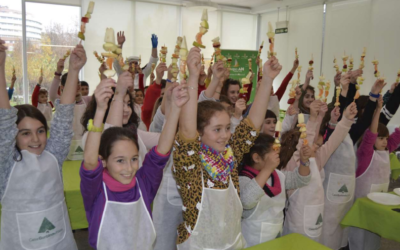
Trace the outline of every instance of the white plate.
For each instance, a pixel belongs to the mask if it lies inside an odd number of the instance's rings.
[[[395,190],[394,188],[394,192],[398,195],[400,196],[400,188],[396,188]]]
[[[400,196],[395,195],[386,193],[374,192],[373,193],[369,193],[367,196],[368,198],[376,203],[386,205],[400,205]]]

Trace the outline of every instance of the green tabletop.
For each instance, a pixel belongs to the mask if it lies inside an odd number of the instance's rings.
[[[393,154],[390,154],[390,162],[391,172],[391,176],[393,180],[397,180],[399,178],[400,174],[400,162],[395,154],[391,153]]]
[[[390,206],[378,204],[370,200],[366,197],[356,200],[353,206],[341,222],[341,225],[345,227],[350,226],[356,227],[368,230],[377,234],[384,238],[400,242],[400,213],[392,210],[392,209],[396,208],[400,209],[400,205],[398,206]]]
[[[274,240],[263,243],[246,249],[247,250],[267,250],[265,249],[272,250],[328,250],[331,249],[318,243],[300,234],[294,233],[279,238]]]
[[[71,223],[72,230],[87,228],[88,224],[81,194],[80,189],[80,179],[79,170],[81,165],[81,161],[65,161],[63,165],[63,174],[64,190],[66,202]]]

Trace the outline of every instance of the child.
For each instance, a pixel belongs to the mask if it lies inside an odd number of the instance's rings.
[[[111,87],[116,86],[112,79],[104,79],[96,89],[95,93],[97,108],[94,119],[89,122],[88,128],[89,132],[85,149],[84,160],[80,171],[81,179],[81,190],[89,224],[89,244],[96,249],[152,249],[156,237],[151,217],[151,204],[156,194],[161,181],[164,167],[168,160],[175,134],[181,108],[189,99],[185,86],[176,84],[171,88],[173,99],[170,114],[160,137],[159,144],[147,154],[142,166],[139,170],[138,155],[138,144],[134,133],[127,129],[119,127],[109,128],[102,133],[103,122],[108,103],[113,94]],[[122,102],[123,97],[116,95],[114,102]]]
[[[365,133],[357,152],[358,162],[358,167],[356,173],[356,183],[355,198],[365,197],[368,194],[372,192],[388,192],[391,171],[390,166],[389,154],[397,148],[400,143],[400,131],[397,127],[394,133],[390,135],[386,126],[379,123],[379,118],[383,103],[382,97],[380,96],[370,128]],[[360,250],[378,249],[380,245],[380,236],[378,235],[362,229],[352,227],[350,230],[349,241],[351,249]]]
[[[139,118],[140,119],[138,128],[144,131],[147,131],[147,129],[145,125],[141,120],[141,116],[143,103],[144,97],[144,90],[142,89],[135,89],[134,106],[134,110],[135,112]],[[143,76],[143,74],[140,75]]]
[[[269,135],[273,137],[275,136],[275,129],[277,121],[277,117],[275,114],[275,113],[268,109],[266,113],[264,122],[261,129],[261,133]]]
[[[272,150],[275,139],[271,136],[266,134],[260,134],[249,153],[245,154],[243,158],[245,167],[239,174],[239,178],[241,194],[241,200],[244,208],[242,224],[242,233],[247,243],[246,248],[269,241],[274,239],[280,235],[282,229],[284,216],[283,212],[286,201],[286,190],[296,189],[307,185],[311,178],[309,167],[302,165],[293,172],[281,171],[276,169],[280,162],[278,153]],[[308,162],[312,150],[307,146],[302,145],[301,153],[301,162]]]
[[[249,116],[241,122],[231,137],[230,130],[230,117],[227,111],[220,103],[212,101],[204,101],[197,104],[198,82],[201,66],[201,60],[200,49],[195,47],[190,50],[187,61],[189,72],[188,85],[190,100],[183,108],[179,123],[179,131],[175,139],[174,164],[173,171],[183,203],[182,209],[184,222],[178,226],[178,249],[243,249],[245,241],[241,233],[241,220],[243,209],[239,196],[239,184],[237,166],[244,154],[248,152],[258,135],[258,130],[262,124],[269,99],[273,79],[277,76],[282,68],[275,57],[265,63],[263,81],[256,95],[254,103],[255,108],[250,110]],[[213,70],[213,80],[218,83],[225,70],[222,66],[217,72]]]
[[[70,55],[70,74],[66,82],[64,93],[57,108],[53,121],[49,139],[47,141],[47,125],[45,117],[39,110],[30,105],[21,105],[11,108],[7,96],[5,81],[5,65],[6,49],[4,41],[0,40],[0,140],[1,144],[0,151],[0,197],[2,206],[1,223],[1,236],[0,249],[31,249],[64,250],[78,249],[73,237],[68,214],[68,210],[65,201],[62,177],[62,165],[67,155],[73,134],[72,125],[73,114],[77,84],[75,80],[86,61],[85,51],[81,45],[77,45]]]
[[[49,124],[52,119],[52,110],[54,106],[52,102],[48,102],[48,92],[45,88],[41,88],[42,80],[43,82],[43,77],[41,76],[37,85],[36,85],[34,90],[32,94],[32,105],[36,107],[42,112]]]
[[[81,88],[81,92],[82,96],[88,96],[89,94],[89,84],[85,81],[80,81]]]

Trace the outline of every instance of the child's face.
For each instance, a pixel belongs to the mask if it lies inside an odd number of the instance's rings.
[[[267,134],[274,137],[275,135],[275,129],[277,121],[275,118],[267,118],[266,120],[265,118],[261,131],[262,133]]]
[[[81,92],[82,96],[88,96],[89,92],[89,87],[87,86],[81,86]]]
[[[47,143],[47,134],[44,125],[38,120],[30,117],[26,117],[21,120],[17,126],[19,131],[16,138],[17,144],[20,150],[26,150],[32,154],[41,155]]]
[[[230,127],[230,118],[227,112],[222,111],[217,112],[210,118],[209,123],[204,129],[203,134],[201,134],[201,141],[205,144],[220,152],[223,152],[227,143],[231,136]]]
[[[238,85],[230,85],[228,89],[228,93],[227,94],[229,99],[233,104],[236,103],[237,99],[238,99],[239,95],[240,86]]]
[[[387,147],[387,143],[388,137],[377,137],[376,141],[374,145],[376,149],[376,150],[381,151],[385,151]]]
[[[123,125],[126,125],[128,122],[132,114],[132,110],[129,95],[126,95],[124,99],[123,117]]]
[[[135,103],[138,104],[143,104],[143,99],[144,95],[143,97],[143,92],[139,91],[137,91],[135,95]]]
[[[131,140],[125,139],[127,140],[122,140],[116,141],[112,147],[112,152],[107,160],[103,160],[103,166],[107,169],[109,173],[114,179],[123,184],[130,184],[132,180],[135,176],[139,168],[139,161],[138,150],[135,144]]]
[[[46,104],[48,101],[48,94],[47,92],[45,93],[40,94],[38,98],[38,102],[42,104]]]
[[[306,108],[310,108],[311,103],[315,100],[315,97],[313,91],[307,89],[307,91],[305,95],[304,94],[303,102],[303,106]]]

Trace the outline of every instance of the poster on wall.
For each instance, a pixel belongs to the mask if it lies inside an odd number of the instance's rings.
[[[254,50],[229,50],[221,49],[221,54],[227,58],[231,58],[232,60],[230,74],[230,78],[235,79],[241,81],[241,79],[246,77],[249,71],[249,59],[251,59],[252,68],[251,68],[254,74],[252,85],[252,89],[250,98],[249,103],[253,102],[255,96],[257,81],[257,65],[256,61],[258,53],[258,51]]]

